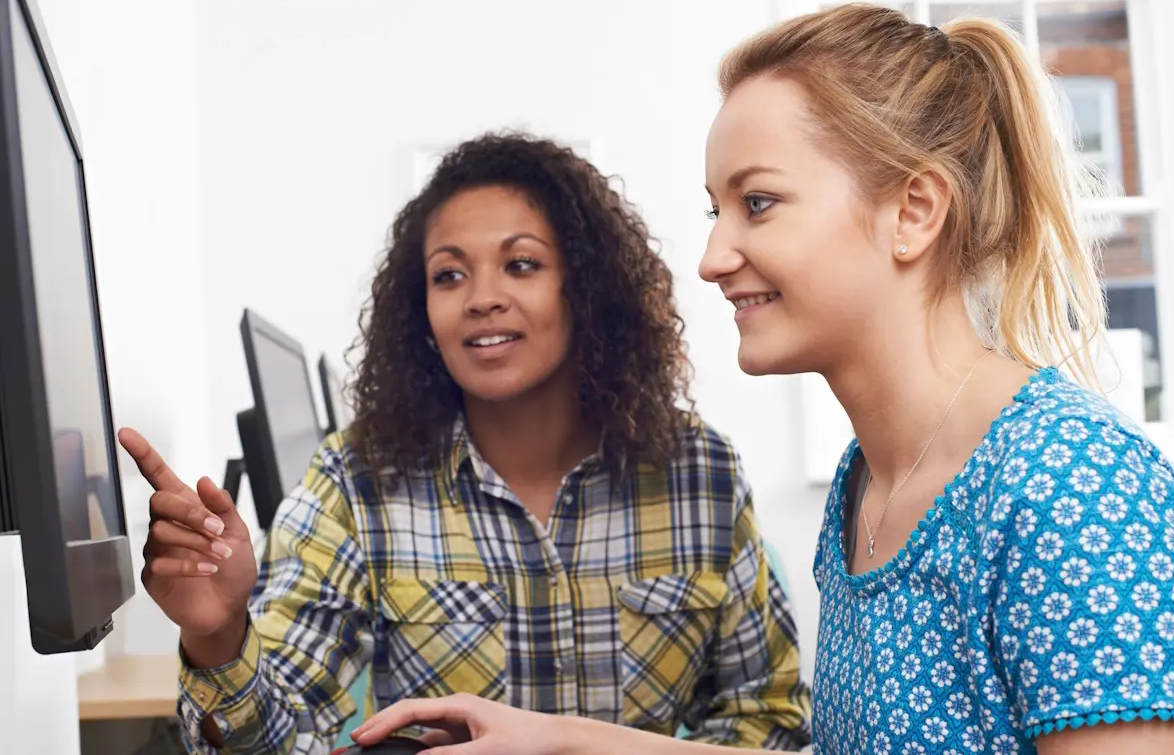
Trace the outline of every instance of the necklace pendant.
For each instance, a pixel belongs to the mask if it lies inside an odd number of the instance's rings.
[[[868,555],[871,559],[874,554],[874,538],[869,537],[868,542]]]

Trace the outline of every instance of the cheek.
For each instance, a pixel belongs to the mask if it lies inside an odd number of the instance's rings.
[[[856,309],[867,301],[871,292],[883,287],[885,271],[879,265],[883,259],[847,211],[833,212],[810,212],[802,219],[782,226],[759,244],[752,263],[761,275],[782,292],[790,314],[804,313],[822,317]]]
[[[445,343],[454,338],[459,338],[456,326],[460,318],[459,308],[443,294],[428,292],[426,303],[426,308],[429,326],[435,339],[440,343]]]
[[[562,294],[560,286],[544,286],[529,290],[525,298],[525,307],[527,319],[531,326],[550,336],[559,337],[570,332],[571,324],[570,304]]]

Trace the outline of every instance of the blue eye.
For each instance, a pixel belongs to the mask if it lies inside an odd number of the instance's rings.
[[[775,200],[758,195],[747,195],[743,200],[747,207],[752,217],[760,214],[774,204]]]

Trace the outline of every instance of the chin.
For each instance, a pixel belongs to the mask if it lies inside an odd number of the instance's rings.
[[[789,375],[809,371],[800,365],[805,361],[800,356],[777,344],[768,349],[761,344],[748,343],[744,338],[740,345],[738,353],[738,360],[739,368],[746,374],[753,376],[780,375]]]
[[[513,377],[503,376],[485,378],[462,382],[458,381],[464,393],[481,401],[492,403],[507,402],[525,394],[535,387],[535,381]]]
[[[778,373],[779,350],[764,348],[764,344],[756,344],[744,338],[739,345],[738,360],[739,368],[745,373],[752,376],[762,376]]]
[[[772,374],[768,364],[765,361],[751,357],[743,356],[740,351],[738,359],[739,368],[747,375],[756,376],[760,376]]]

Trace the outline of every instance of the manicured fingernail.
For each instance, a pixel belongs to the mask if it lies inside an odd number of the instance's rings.
[[[210,574],[218,572],[218,568],[215,564],[204,562],[200,562],[198,565],[198,569],[200,572]]]
[[[214,553],[222,558],[226,559],[230,557],[233,551],[224,542],[218,541],[213,541],[211,548]]]
[[[223,522],[214,517],[208,517],[204,524],[206,529],[213,534],[218,536],[223,532],[224,526]]]

